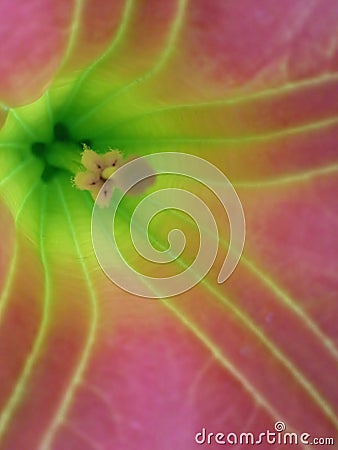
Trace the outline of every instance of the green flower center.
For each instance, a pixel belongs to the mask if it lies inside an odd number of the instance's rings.
[[[70,175],[75,174],[79,167],[80,161],[80,152],[82,149],[82,144],[86,143],[89,147],[91,144],[90,140],[82,138],[80,142],[73,139],[66,125],[58,121],[53,128],[53,140],[50,142],[33,142],[31,145],[32,154],[43,163],[44,167],[41,176],[42,181],[46,183],[50,181],[61,171],[69,172]]]
[[[106,154],[110,147],[121,151],[124,158],[144,153],[138,144],[127,148],[122,138],[118,141],[112,128],[115,120],[119,120],[120,105],[111,105],[105,110],[98,107],[96,96],[91,93],[98,93],[99,80],[91,89],[85,89],[76,96],[72,95],[76,86],[76,81],[66,86],[54,85],[38,100],[30,104],[10,110],[5,124],[0,131],[0,151],[2,163],[0,167],[0,194],[2,200],[10,210],[17,225],[32,242],[37,242],[43,239],[41,228],[55,235],[55,241],[64,242],[64,236],[69,232],[70,220],[75,232],[86,241],[90,243],[90,220],[94,200],[89,190],[79,190],[74,184],[74,176],[84,170],[81,160],[84,143],[98,153]],[[125,201],[122,213],[127,217],[135,200],[132,198]],[[70,219],[64,220],[68,214]]]
[[[96,144],[82,129],[86,130],[86,126],[82,127],[75,133],[72,126],[77,114],[71,108],[76,104],[68,106],[68,112],[61,118],[61,112],[67,98],[62,91],[53,88],[34,103],[9,110],[6,122],[0,132],[0,152],[1,156],[0,175],[0,188],[1,198],[11,212],[15,221],[21,226],[25,234],[35,241],[39,238],[39,222],[42,216],[54,227],[65,228],[64,214],[60,213],[65,207],[70,208],[83,218],[86,228],[86,233],[90,232],[90,216],[93,200],[89,192],[76,189],[73,184],[74,175],[81,170],[81,155],[83,151],[83,143],[91,147]],[[107,149],[107,145],[103,144],[95,151],[104,153]],[[54,95],[53,102],[49,97]],[[111,142],[108,137],[106,142]]]

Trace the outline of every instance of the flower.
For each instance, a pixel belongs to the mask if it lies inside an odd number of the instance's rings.
[[[1,229],[0,372],[0,447],[6,449],[69,448],[135,449],[194,449],[194,436],[203,428],[212,433],[273,431],[274,421],[284,420],[288,431],[308,432],[313,436],[333,436],[336,425],[336,325],[335,310],[337,286],[336,229],[337,154],[336,150],[337,78],[336,35],[337,10],[335,1],[286,0],[282,2],[244,0],[240,2],[219,0],[119,1],[19,0],[11,3],[1,0],[0,97],[2,102],[0,144]],[[125,159],[157,152],[180,151],[204,157],[226,173],[242,200],[247,226],[246,248],[239,266],[227,282],[218,286],[216,275],[226,252],[227,217],[209,192],[171,175],[157,185],[190,188],[211,206],[222,232],[221,247],[213,269],[194,289],[172,300],[141,300],[126,293],[107,280],[96,261],[91,243],[90,226],[93,198],[88,192],[73,188],[71,180],[79,172],[84,142],[98,154],[100,163],[108,147],[116,148]],[[150,241],[159,248],[168,246],[168,232],[177,225],[190,239],[174,270],[180,270],[191,260],[199,247],[193,223],[173,211],[149,224]],[[135,267],[161,276],[171,269],[141,262],[128,239],[130,213],[141,199],[126,196],[117,216],[117,239]],[[97,181],[93,153],[84,164],[91,182]]]
[[[81,163],[87,170],[86,172],[82,171],[78,172],[74,178],[74,183],[77,188],[81,190],[88,190],[91,194],[93,198],[101,207],[108,206],[112,196],[114,188],[118,188],[123,189],[127,180],[126,180],[118,174],[114,175],[117,169],[123,165],[133,160],[137,159],[137,157],[130,157],[123,162],[121,153],[117,150],[110,150],[103,154],[98,154],[91,149],[84,143],[84,151],[82,154]],[[136,183],[128,192],[128,194],[136,195],[140,195],[149,187],[155,183],[155,173],[152,176],[145,180]]]
[[[85,144],[84,145],[84,151],[82,154],[81,163],[87,170],[86,172],[81,171],[76,174],[74,179],[74,183],[77,188],[81,190],[89,190],[94,200],[98,197],[101,188],[105,185],[103,192],[103,199],[101,199],[101,205],[108,205],[112,195],[113,188],[109,186],[108,179],[115,171],[119,167],[122,165],[122,154],[117,150],[111,150],[101,155],[96,153]]]

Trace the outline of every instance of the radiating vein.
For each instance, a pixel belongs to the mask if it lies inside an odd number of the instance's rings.
[[[321,167],[317,169],[311,169],[304,172],[297,173],[288,175],[285,175],[271,179],[264,179],[260,181],[252,181],[234,182],[233,185],[237,188],[249,189],[252,188],[264,188],[272,186],[275,186],[283,188],[285,184],[292,184],[302,182],[307,182],[312,180],[313,178],[329,176],[337,174],[338,170],[338,164],[332,164],[327,166]]]
[[[256,407],[255,409],[254,407],[250,415],[247,417],[246,422],[241,423],[242,429],[245,430],[250,430],[254,421],[256,418],[258,414],[258,408]]]
[[[27,144],[26,143],[11,141],[7,142],[0,142],[0,148],[12,148],[23,149],[27,148]]]
[[[14,117],[18,124],[25,132],[29,138],[35,140],[33,141],[38,141],[38,137],[37,136],[34,132],[31,127],[28,126],[25,122],[19,115],[16,110],[11,108],[10,110],[10,114]]]
[[[214,357],[211,355],[203,364],[199,370],[195,373],[189,384],[188,397],[189,400],[193,400],[195,398],[197,391],[198,393],[199,386],[203,381],[203,380],[207,373],[212,367],[214,362]]]
[[[151,146],[170,145],[171,150],[173,145],[181,145],[194,144],[198,145],[203,144],[211,145],[228,144],[239,144],[249,142],[262,142],[278,138],[283,138],[286,136],[294,136],[316,130],[337,125],[338,123],[338,116],[335,116],[303,125],[292,127],[282,129],[267,133],[261,133],[247,136],[235,137],[226,136],[216,137],[199,136],[195,137],[161,137],[153,136],[155,137],[145,139],[141,136],[137,136],[131,138],[123,136],[114,136],[114,146],[136,146],[140,148],[145,148],[145,146]],[[107,137],[103,139],[95,139],[96,144],[107,143]]]
[[[202,345],[208,349],[216,361],[236,379],[255,402],[258,406],[262,407],[275,421],[284,416],[271,405],[271,404],[258,390],[226,357],[223,350],[219,347],[204,333],[192,322],[176,308],[174,306],[172,301],[168,300],[162,300],[162,301],[166,308],[172,311],[172,312],[186,328],[190,330],[195,337],[202,343]],[[290,426],[288,426],[289,431],[297,431]],[[305,448],[307,447],[303,446],[301,447]]]
[[[162,302],[179,320],[182,323],[191,331],[193,335],[197,337],[199,341],[203,343],[204,347],[208,348],[215,360],[219,362],[221,366],[231,373],[234,378],[237,379],[244,388],[250,395],[256,403],[264,408],[273,419],[277,420],[280,418],[280,414],[243,374],[228,360],[224,354],[224,350],[218,346],[190,320],[175,307],[173,301],[169,300],[162,300]]]
[[[250,93],[244,96],[233,97],[229,97],[221,99],[216,99],[211,101],[207,101],[184,103],[167,106],[145,111],[139,114],[125,118],[119,121],[115,121],[111,126],[111,130],[119,129],[120,126],[126,123],[130,124],[134,121],[155,115],[170,112],[168,113],[175,112],[181,113],[185,110],[191,110],[208,108],[231,105],[236,105],[265,98],[270,98],[279,97],[283,94],[287,94],[297,89],[312,87],[332,81],[338,81],[338,74],[328,74],[317,78],[304,80],[293,83],[286,84],[277,88],[271,88],[263,91]]]
[[[47,114],[49,121],[51,127],[53,127],[54,123],[53,110],[51,105],[50,94],[48,89],[45,94],[46,106]]]
[[[98,323],[98,299],[84,259],[80,247],[69,210],[60,182],[58,180],[58,192],[63,206],[71,237],[72,238],[83,274],[86,285],[88,289],[91,305],[91,319],[87,338],[78,363],[75,369],[71,380],[69,381],[67,389],[51,423],[46,432],[39,447],[42,450],[48,449],[60,424],[65,421],[69,409],[73,400],[76,390],[81,382],[85,370],[87,366],[95,339]]]
[[[111,419],[116,419],[116,411],[112,409],[111,405],[108,401],[106,396],[104,392],[103,392],[97,387],[91,384],[90,384],[83,381],[81,383],[82,388],[90,393],[98,399],[104,405],[108,412]]]
[[[83,10],[84,0],[75,0],[74,10],[73,17],[71,24],[70,34],[67,41],[67,45],[59,71],[62,69],[67,62],[74,48],[80,25],[81,19],[81,15]]]
[[[21,163],[15,166],[15,168],[10,171],[4,178],[0,179],[0,187],[1,187],[14,178],[21,170],[26,168],[27,166],[31,165],[34,159],[33,156],[30,156],[22,161]]]
[[[125,4],[123,14],[116,34],[112,39],[112,41],[104,52],[89,65],[84,69],[78,79],[74,82],[72,90],[67,97],[67,100],[61,112],[61,115],[65,115],[67,112],[70,106],[77,96],[83,84],[88,77],[99,64],[109,57],[113,53],[120,43],[128,27],[133,7],[134,0],[125,0]]]
[[[10,264],[6,278],[5,283],[0,295],[0,325],[2,320],[4,311],[5,311],[9,297],[11,289],[12,289],[17,266],[18,254],[19,245],[17,238],[14,241],[14,247],[11,255],[11,259]],[[38,180],[31,188],[24,197],[22,202],[17,211],[16,216],[14,221],[14,225],[16,226],[23,211],[26,203],[30,197],[33,193],[39,183]]]
[[[338,361],[338,350],[331,339],[326,336],[317,325],[298,304],[295,300],[284,291],[268,274],[266,270],[262,270],[255,264],[243,255],[242,254],[241,260],[246,267],[266,286],[275,297],[279,300],[297,316],[298,316],[307,327],[317,338],[336,361]],[[224,241],[221,241],[224,246]]]
[[[0,109],[1,109],[6,112],[6,111],[10,110],[9,109],[8,105],[7,105],[0,100]]]
[[[67,429],[79,439],[90,446],[93,450],[107,450],[107,449],[96,442],[89,436],[84,432],[80,430],[77,426],[74,425],[69,422],[66,422],[62,425]]]
[[[114,98],[115,98],[148,80],[161,71],[169,59],[173,52],[178,35],[182,27],[186,8],[188,0],[178,0],[177,12],[168,36],[167,43],[164,47],[164,51],[159,56],[156,63],[146,72],[121,88],[116,90],[99,102],[92,108],[75,120],[73,126],[75,128],[86,120],[112,100]]]
[[[45,208],[47,192],[47,187],[43,185],[42,193],[42,197],[40,213],[40,250],[41,260],[44,271],[45,280],[43,305],[42,312],[42,317],[37,335],[30,353],[27,357],[22,371],[16,383],[15,388],[2,412],[0,419],[0,437],[4,433],[9,422],[12,418],[15,411],[21,399],[35,363],[36,363],[44,341],[48,323],[49,321],[49,313],[51,294],[51,288],[50,277],[46,257],[44,239]]]
[[[224,99],[217,100],[214,102],[218,102],[230,104],[235,104],[252,100],[268,98],[274,95],[278,95],[285,92],[290,92],[306,88],[317,86],[327,82],[334,81],[338,81],[338,72],[332,73],[325,73],[317,77],[312,78],[308,78],[301,80],[291,81],[279,86],[267,88],[260,91],[256,91],[242,95],[237,95]]]

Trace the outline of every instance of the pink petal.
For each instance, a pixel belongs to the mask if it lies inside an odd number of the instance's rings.
[[[62,0],[56,2],[52,0],[19,0],[15,2],[8,0],[0,0],[1,27],[0,32],[0,97],[1,101],[11,106],[15,106],[33,101],[42,94],[50,82],[61,62],[68,43],[70,30],[74,12],[74,1]]]

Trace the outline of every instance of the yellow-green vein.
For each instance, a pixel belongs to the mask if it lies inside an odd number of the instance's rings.
[[[30,157],[24,160],[19,164],[15,166],[15,168],[8,174],[3,178],[0,181],[0,187],[1,187],[9,181],[23,169],[25,168],[33,162],[33,156]]]
[[[336,126],[338,123],[338,116],[312,122],[308,124],[294,127],[285,128],[281,130],[277,130],[272,132],[240,137],[233,136],[212,137],[199,136],[197,137],[164,137],[164,138],[155,136],[152,138],[144,139],[139,136],[128,138],[124,136],[114,136],[114,145],[126,145],[130,146],[135,145],[144,149],[145,146],[154,145],[170,145],[171,150],[173,145],[192,144],[198,145],[203,144],[213,145],[224,144],[240,144],[248,142],[262,142],[278,138],[285,138],[285,136],[296,136],[303,133],[307,133],[311,131],[319,130],[326,127]],[[107,138],[103,139],[95,139],[95,144],[106,143]]]
[[[309,330],[314,334],[334,359],[338,360],[338,351],[334,344],[321,330],[316,324],[297,303],[293,298],[289,295],[269,276],[265,270],[264,271],[259,268],[250,260],[242,255],[241,260],[246,267],[248,267],[251,272],[255,274],[258,279],[266,286],[279,301],[292,311],[295,315],[299,317]],[[224,242],[220,242],[224,245]]]
[[[107,450],[106,448],[101,445],[97,443],[89,436],[79,429],[78,426],[72,424],[68,422],[67,422],[62,425],[66,428],[66,429],[78,439],[86,444],[86,448],[88,449],[88,444],[90,450]]]
[[[63,206],[71,237],[73,241],[86,284],[88,288],[91,305],[91,320],[87,338],[83,348],[83,350],[73,374],[72,378],[69,382],[67,389],[59,405],[52,421],[39,446],[40,450],[49,448],[58,427],[65,419],[77,388],[81,382],[83,374],[87,366],[93,345],[95,341],[96,332],[98,324],[98,305],[97,296],[78,242],[76,234],[62,188],[59,181],[58,184],[58,192]]]
[[[125,0],[125,5],[121,20],[116,34],[112,39],[112,41],[105,51],[83,71],[79,77],[75,82],[71,91],[68,96],[66,101],[60,114],[62,116],[66,115],[71,104],[77,96],[84,82],[97,66],[113,53],[120,43],[128,27],[130,19],[134,0]]]
[[[256,93],[251,93],[241,97],[217,99],[211,101],[203,102],[176,104],[151,110],[144,111],[141,113],[131,117],[125,118],[119,121],[115,121],[110,128],[111,130],[118,129],[125,123],[129,123],[136,120],[155,115],[170,112],[178,112],[180,113],[185,110],[198,109],[231,105],[236,105],[242,103],[246,103],[268,97],[268,98],[279,97],[285,93],[285,94],[298,88],[311,87],[318,84],[318,85],[326,83],[326,82],[338,80],[338,75],[328,75],[318,78],[312,79],[284,85],[278,88],[274,88]]]
[[[173,301],[169,300],[162,300],[162,304],[168,309],[178,318],[181,323],[183,323],[204,346],[209,349],[214,359],[220,363],[234,378],[238,380],[243,387],[250,395],[257,404],[263,407],[274,420],[278,420],[280,418],[280,414],[272,406],[268,401],[233,364],[228,360],[224,354],[224,350],[217,346],[214,342],[183,314],[178,309],[173,306]]]
[[[2,436],[19,403],[30,375],[33,367],[36,362],[44,340],[48,322],[49,320],[49,311],[51,294],[50,279],[44,246],[44,225],[45,217],[44,215],[47,192],[47,188],[45,185],[42,190],[42,197],[40,215],[40,250],[41,260],[44,271],[45,281],[43,303],[42,317],[37,335],[30,353],[26,359],[23,369],[15,386],[15,388],[2,412],[0,419],[0,437]]]
[[[49,90],[47,90],[45,95],[46,105],[47,114],[50,124],[51,128],[52,127],[54,123],[53,112],[51,104],[50,95]]]
[[[67,42],[67,46],[61,63],[59,68],[59,72],[64,67],[68,60],[74,48],[74,47],[78,33],[80,23],[81,19],[81,16],[83,9],[84,0],[75,0],[74,11],[72,20],[71,25],[69,38]]]
[[[6,278],[4,286],[1,292],[0,299],[0,325],[2,320],[4,311],[5,311],[14,279],[15,274],[18,255],[18,242],[16,238],[14,242],[14,247],[12,252],[10,264]],[[30,197],[33,193],[39,183],[38,180],[27,193],[17,211],[16,216],[14,221],[14,225],[16,225],[24,209],[26,203]]]
[[[26,124],[24,120],[20,117],[18,113],[15,109],[11,108],[9,114],[11,114],[25,133],[26,133],[29,138],[35,141],[38,141],[38,137],[37,136],[31,128],[31,127]]]
[[[77,127],[114,98],[115,98],[134,87],[146,81],[158,73],[166,64],[173,52],[178,35],[182,27],[187,3],[188,0],[178,0],[177,12],[168,36],[167,43],[164,50],[159,56],[155,65],[142,75],[132,81],[104,98],[101,102],[99,102],[92,108],[87,110],[87,112],[74,121],[73,126],[75,128]]]
[[[0,148],[13,148],[22,149],[27,148],[27,144],[22,142],[23,143],[13,141],[10,141],[6,142],[0,142]]]
[[[276,178],[270,179],[264,179],[261,181],[252,181],[234,182],[233,185],[237,188],[249,189],[254,188],[264,188],[272,186],[280,187],[278,186],[284,187],[285,184],[292,184],[300,182],[307,182],[315,178],[319,177],[335,175],[338,171],[338,164],[332,164],[327,166],[321,167],[317,169],[311,169],[307,171],[288,175],[284,175]]]

